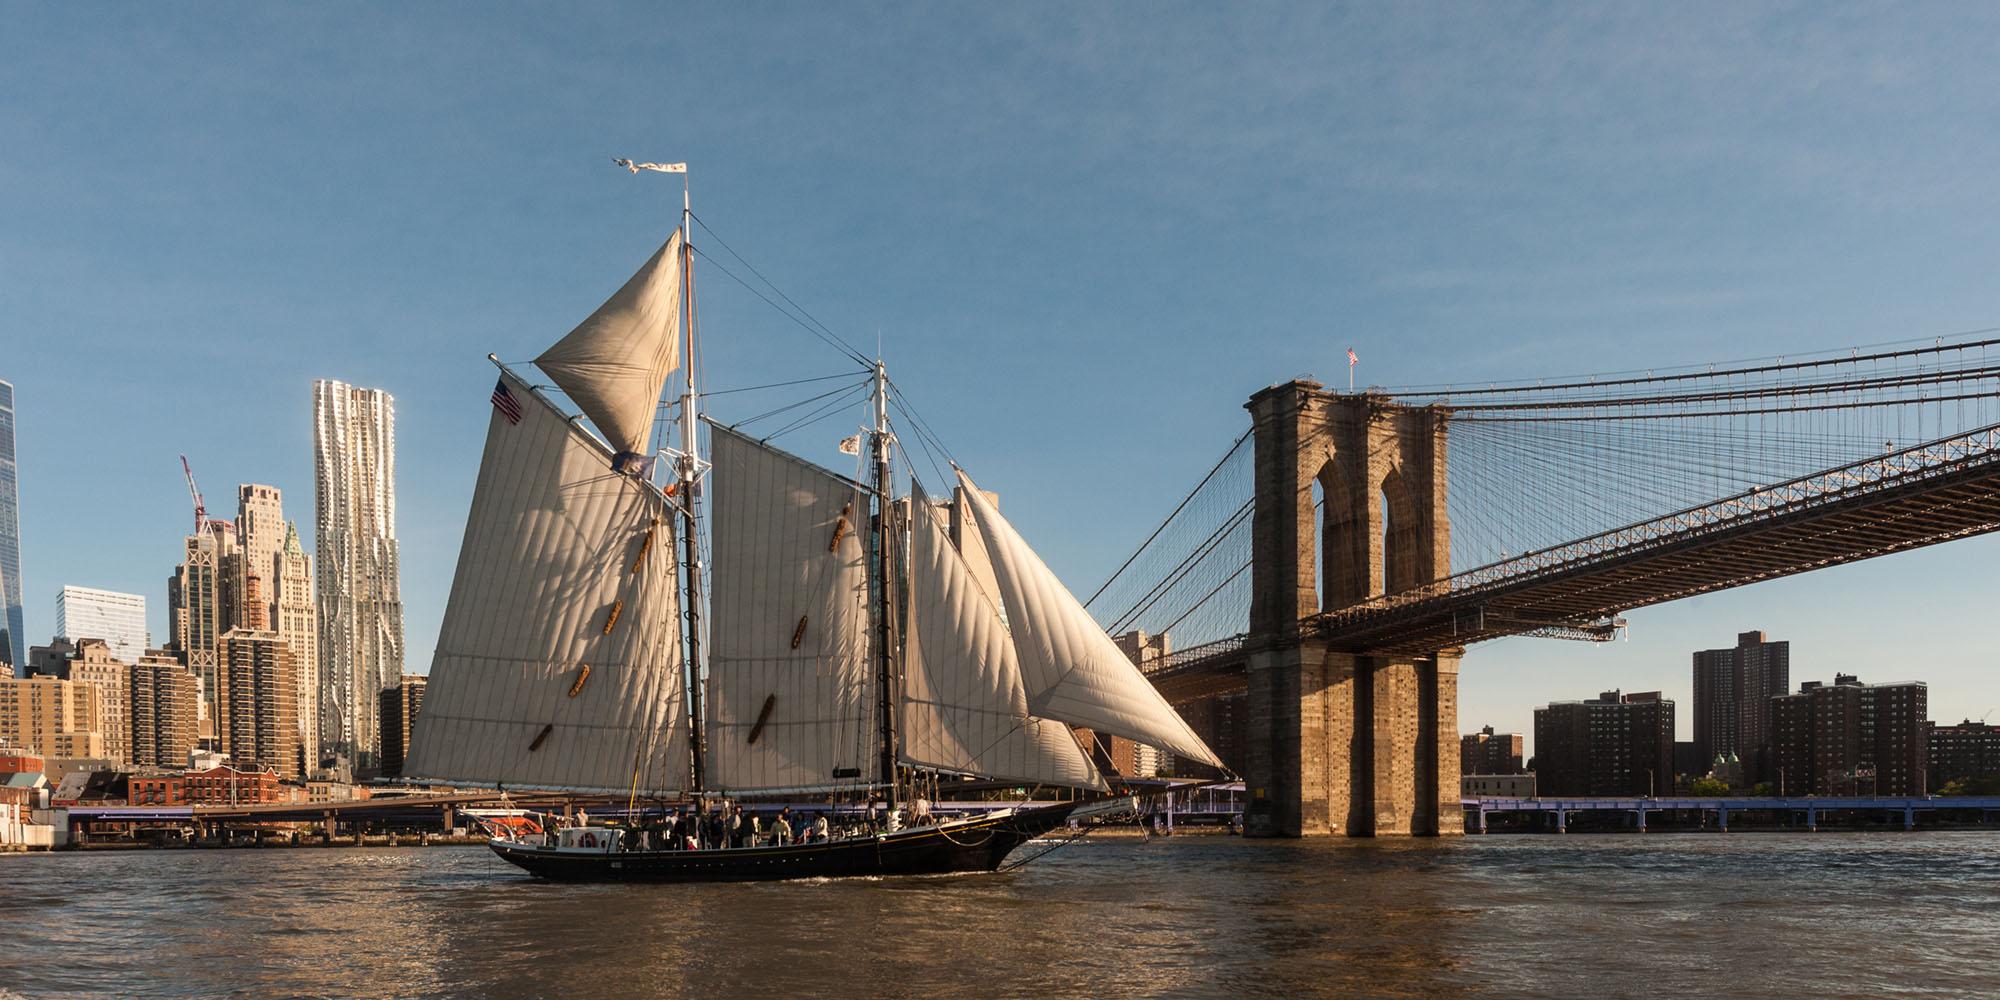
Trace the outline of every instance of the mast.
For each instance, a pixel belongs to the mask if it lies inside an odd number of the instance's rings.
[[[895,710],[898,695],[892,686],[895,678],[894,611],[897,605],[894,583],[891,541],[894,536],[892,521],[894,502],[891,476],[885,365],[878,356],[874,372],[874,428],[871,436],[875,454],[875,488],[878,506],[874,527],[875,568],[878,582],[877,630],[878,688],[878,712],[880,721],[879,780],[884,786],[889,810],[896,809],[898,797],[898,755]]]
[[[683,366],[685,387],[680,401],[681,453],[678,464],[686,574],[684,613],[687,629],[687,703],[689,712],[692,789],[698,793],[705,788],[705,739],[703,734],[701,635],[701,581],[697,503],[699,478],[695,309],[693,299],[690,184],[682,164],[684,186],[682,224],[682,299],[685,360]]]

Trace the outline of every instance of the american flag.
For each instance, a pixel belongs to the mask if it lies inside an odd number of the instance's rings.
[[[1354,349],[1350,348],[1347,351],[1347,360],[1351,368],[1358,363],[1358,357]]]
[[[503,380],[497,381],[491,397],[492,404],[512,424],[518,424],[523,417],[523,411],[519,402],[515,399]]]

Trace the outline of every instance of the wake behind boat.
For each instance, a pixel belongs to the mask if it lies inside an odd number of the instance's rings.
[[[653,850],[617,831],[496,837],[491,846],[502,858],[546,878],[696,881],[995,870],[1018,845],[1118,800],[1072,727],[1133,739],[1186,761],[1221,765],[961,469],[948,498],[931,498],[912,474],[894,470],[887,370],[879,359],[870,365],[869,481],[843,476],[699,414],[688,207],[681,228],[603,305],[534,362],[583,413],[577,417],[500,361],[482,464],[406,775],[453,784],[621,795],[631,803],[809,795],[831,801],[887,801],[885,829],[812,843]],[[966,775],[1095,794],[1073,802],[899,828],[915,786]],[[677,373],[679,447],[649,451],[652,425],[664,388]]]

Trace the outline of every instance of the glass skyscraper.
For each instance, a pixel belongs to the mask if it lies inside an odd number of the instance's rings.
[[[0,609],[4,609],[4,616],[0,616],[0,627],[5,629],[7,647],[4,652],[17,671],[25,669],[27,640],[25,636],[20,555],[20,534],[18,492],[18,471],[16,459],[14,390],[11,383],[0,380]]]

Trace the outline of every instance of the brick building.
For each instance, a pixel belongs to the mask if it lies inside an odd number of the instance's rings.
[[[1541,796],[1623,796],[1672,792],[1673,772],[1674,703],[1655,692],[1624,694],[1614,690],[1587,701],[1553,703],[1535,710],[1537,790]]]
[[[1717,757],[1733,753],[1749,765],[1749,780],[1762,780],[1760,761],[1769,742],[1769,699],[1789,691],[1789,642],[1768,642],[1764,631],[1739,632],[1734,648],[1699,651],[1693,654],[1693,729],[1696,758],[1704,767]]]
[[[1968,719],[1957,725],[1935,726],[1929,729],[1927,741],[1928,790],[1934,792],[1951,781],[2000,776],[2000,726],[1976,723]]]
[[[1461,735],[1460,758],[1462,775],[1506,775],[1519,774],[1524,771],[1524,738],[1521,734],[1495,733],[1492,726],[1484,726],[1481,732]]]
[[[407,754],[414,721],[420,711],[427,684],[427,676],[403,673],[398,684],[380,692],[379,716],[381,728],[381,775],[386,778],[400,777]],[[1130,766],[1130,741],[1126,741],[1127,759],[1123,764]],[[1133,771],[1121,769],[1119,773],[1130,775]]]
[[[288,800],[281,790],[278,772],[267,766],[243,768],[222,764],[203,770],[187,772],[182,778],[185,785],[185,803],[193,805],[238,805],[282,802]]]
[[[1770,699],[1771,779],[1777,792],[1789,795],[1921,795],[1926,793],[1926,744],[1927,688],[1923,682],[1863,685],[1855,675],[1837,674],[1833,685],[1805,681],[1798,692]]]

